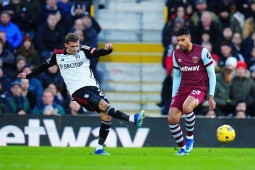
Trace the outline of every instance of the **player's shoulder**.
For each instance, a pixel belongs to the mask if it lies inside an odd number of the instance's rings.
[[[174,50],[173,54],[174,52],[174,55],[177,55],[183,52],[182,51],[179,47],[179,49]]]
[[[193,44],[193,48],[196,50],[201,51],[204,49],[206,49],[202,46],[197,44]]]
[[[63,49],[55,49],[52,54],[52,56],[56,55],[57,54],[63,54],[65,50]]]

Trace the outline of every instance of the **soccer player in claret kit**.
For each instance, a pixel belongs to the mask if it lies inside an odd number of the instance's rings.
[[[50,67],[54,65],[58,65],[62,76],[69,92],[72,98],[83,107],[90,111],[95,111],[99,113],[102,119],[101,126],[99,132],[99,139],[97,147],[94,154],[101,155],[111,155],[104,151],[103,146],[108,135],[111,124],[111,117],[127,121],[133,122],[136,126],[140,127],[142,125],[145,115],[144,110],[140,110],[142,111],[133,115],[128,115],[110,106],[109,102],[104,94],[101,90],[90,68],[90,58],[103,56],[112,53],[112,44],[107,43],[103,49],[97,49],[93,47],[85,46],[80,46],[79,40],[79,36],[73,33],[68,33],[65,38],[65,49],[55,50],[50,58],[43,63],[29,74],[21,73],[18,76],[18,78],[23,79],[29,79],[37,75],[46,70]]]
[[[204,101],[207,95],[209,87],[209,99],[208,101],[210,109],[214,109],[216,106],[214,99],[214,92],[216,83],[216,79],[214,66],[212,57],[206,48],[192,43],[190,33],[188,28],[182,27],[176,33],[178,44],[180,48],[173,52],[174,74],[173,84],[172,99],[168,115],[168,119],[169,127],[173,137],[178,145],[179,145],[180,149],[176,155],[188,155],[191,151],[193,147],[194,142],[194,138],[195,114],[193,111],[193,109]],[[187,134],[186,135],[186,139],[184,139],[182,129],[179,124],[180,119],[183,115],[185,118],[185,122]]]

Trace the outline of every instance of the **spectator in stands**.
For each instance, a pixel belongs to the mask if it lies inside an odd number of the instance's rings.
[[[86,11],[86,8],[84,3],[82,2],[77,2],[73,4],[71,9],[70,11],[71,15],[68,19],[68,21],[70,28],[74,25],[76,20],[79,19],[81,19]]]
[[[222,67],[226,65],[227,65],[226,62],[227,60],[232,62],[228,63],[227,61],[228,64],[232,64],[232,65],[235,69],[235,63],[236,65],[237,61],[242,60],[243,62],[243,59],[238,57],[237,55],[232,53],[232,49],[229,43],[227,42],[222,42],[220,46],[220,67]],[[230,58],[232,59],[229,59]]]
[[[230,97],[235,104],[240,100],[242,100],[246,102],[248,108],[247,113],[250,113],[248,114],[252,115],[254,114],[254,110],[255,96],[255,85],[253,80],[251,77],[247,77],[246,74],[247,70],[247,66],[245,62],[242,61],[238,61],[236,68],[236,72],[237,74],[234,78],[231,85],[230,92]]]
[[[59,105],[55,103],[54,102],[54,97],[52,91],[48,89],[45,89],[43,93],[42,100],[42,102],[41,102],[37,105],[35,107],[32,111],[32,114],[39,115],[64,115],[65,113],[63,108]]]
[[[218,15],[219,19],[219,26],[220,30],[222,30],[227,27],[230,27],[233,32],[235,32],[242,33],[242,29],[238,21],[231,15],[229,6],[222,6],[219,11]]]
[[[245,101],[241,100],[240,100],[236,103],[234,112],[229,114],[229,117],[242,118],[246,118],[247,105]]]
[[[16,81],[13,81],[11,85],[11,94],[7,96],[6,100],[6,104],[8,111],[9,114],[16,114],[21,115],[30,114],[31,112],[31,111],[28,99],[27,98],[22,96],[21,91],[22,93],[21,86],[20,82]]]
[[[25,57],[27,64],[31,65],[33,68],[37,66],[41,63],[41,58],[38,52],[34,47],[33,45],[32,38],[29,36],[25,35],[23,38],[22,43],[19,49],[17,50],[16,55],[21,55]]]
[[[78,18],[80,19],[76,19],[73,26],[70,30],[70,32],[76,32],[74,31],[79,30],[84,31],[85,27],[84,27],[82,19]]]
[[[11,20],[10,14],[6,11],[2,11],[0,15],[0,30],[6,32],[7,41],[12,45],[14,49],[17,49],[21,43],[22,39],[22,34],[19,28],[16,24],[12,23]]]
[[[178,20],[178,19],[174,21],[172,25],[171,22],[171,21],[166,22],[162,31],[162,44],[164,47],[166,51],[166,48],[170,48],[168,46],[171,44],[173,39],[172,39],[174,36],[176,40],[176,38],[175,34],[178,30],[178,29],[182,27],[183,25],[183,23]]]
[[[237,111],[235,115],[235,118],[246,118],[246,113],[243,111]]]
[[[233,35],[231,39],[231,45],[233,53],[237,54],[240,57],[238,58],[242,58],[245,61],[247,61],[247,57],[243,55],[244,53],[244,49],[242,41],[242,37],[241,33],[237,32],[233,33]]]
[[[38,31],[36,34],[35,40],[36,46],[40,54],[43,58],[44,60],[49,58],[54,50],[55,49],[63,48],[65,33],[65,31],[58,25],[56,24],[58,23],[56,14],[49,14],[47,20],[47,24],[42,26]]]
[[[57,5],[62,11],[65,17],[70,17],[71,15],[71,9],[73,4],[74,3],[69,1],[71,0],[58,0]]]
[[[85,12],[82,16],[82,21],[85,28],[86,32],[93,30],[92,29],[96,31],[97,35],[98,34],[101,32],[101,28],[100,26],[94,17],[93,17],[87,12]],[[88,37],[88,34],[86,34],[87,36],[85,37]]]
[[[168,17],[167,17],[168,19],[172,17],[171,16],[175,14],[176,10],[176,7],[183,6],[187,4],[192,4],[193,6],[192,2],[193,4],[193,0],[180,1],[172,0],[167,0],[166,5],[168,12]]]
[[[65,18],[64,14],[62,10],[57,4],[57,0],[46,0],[46,3],[42,9],[38,12],[36,20],[36,26],[38,30],[42,25],[47,24],[48,16],[51,14],[55,14],[56,18],[56,21],[61,25],[65,26],[64,28],[66,28],[65,23]]]
[[[243,39],[246,40],[249,36],[253,35],[252,34],[255,30],[254,31],[255,25],[255,1],[253,0],[251,1],[251,5],[252,15],[250,17],[245,20],[245,24],[244,25],[242,35],[243,33]]]
[[[42,94],[43,90],[43,88],[41,82],[36,78],[34,77],[30,79],[29,91],[31,91],[35,93],[36,95],[37,102],[39,102],[41,99]],[[31,73],[32,71],[31,67],[28,65],[24,66],[22,73],[23,72],[27,74]]]
[[[45,1],[39,0],[22,0],[24,5],[24,7],[25,5],[29,14],[30,18],[29,17],[31,32],[30,32],[33,36],[35,29],[36,31],[36,20],[38,12],[43,8],[42,3]]]
[[[26,65],[27,64],[26,61],[25,57],[21,55],[19,55],[17,56],[15,62],[16,60],[16,67],[15,67],[13,72],[10,78],[13,80],[14,80],[18,77],[16,76],[23,71],[23,69]]]
[[[4,45],[4,47],[2,48],[7,49],[13,53],[14,53],[14,49],[12,45],[12,44],[9,43],[6,38],[8,38],[6,36],[6,32],[5,31],[1,31],[0,29],[0,38],[2,41]]]
[[[29,90],[29,85],[30,87],[29,80],[30,79],[21,79],[20,81],[21,85],[22,93],[21,91],[22,96],[27,98],[29,102],[31,110],[32,109],[35,107],[37,101],[36,98],[36,94],[33,92]]]
[[[231,40],[233,35],[233,32],[231,28],[230,27],[226,27],[222,29],[222,35],[221,33],[219,40],[218,38],[218,43],[220,43],[224,41],[225,42],[227,42],[231,44]]]
[[[253,65],[249,68],[250,74],[251,72],[251,77],[254,81],[255,83],[255,46],[252,51],[253,58],[252,62],[253,60]]]
[[[235,17],[239,23],[241,27],[242,29],[243,27],[245,22],[245,18],[244,14],[241,13],[238,9],[236,5],[236,2],[234,2],[230,4],[230,14],[233,15],[234,19]]]
[[[76,34],[80,37],[80,44],[82,45],[86,45],[85,35],[84,34],[83,30],[79,29],[77,29],[73,32]]]
[[[209,109],[206,113],[205,116],[205,118],[216,118],[217,116],[216,115],[216,111],[214,110]]]
[[[237,6],[239,11],[243,14],[244,14],[246,20],[248,18],[252,15],[252,11],[251,6],[253,2],[254,4],[254,0],[242,0],[238,1],[240,0],[235,0],[236,6]]]
[[[12,52],[7,49],[4,49],[4,44],[2,40],[0,38],[0,65],[2,68],[5,74],[9,77],[11,77],[15,66],[14,60],[14,56]]]
[[[62,94],[63,89],[61,89],[61,87],[56,83],[49,83],[47,89],[51,90],[53,94],[54,98],[54,102],[57,104],[61,105],[63,108],[65,107],[64,98]]]
[[[11,18],[11,21],[17,25],[22,32],[31,32],[32,29],[31,26],[32,21],[31,23],[30,17],[31,17],[27,8],[26,3],[24,3],[20,0],[10,0],[10,3],[2,8],[10,14]]]
[[[8,112],[5,102],[6,104],[6,100],[7,94],[8,94],[6,90],[5,91],[0,81],[0,115],[3,114],[9,113]]]
[[[42,84],[43,86],[43,88],[47,88],[50,83],[56,83],[60,85],[58,86],[65,87],[65,85],[63,79],[60,74],[59,69],[57,66],[58,65],[53,65],[53,66],[48,68],[47,71],[44,72],[39,75],[38,78]]]
[[[10,92],[10,90],[11,82],[12,82],[10,78],[5,75],[3,70],[1,66],[0,69],[0,77],[1,89],[3,89],[8,92]]]
[[[255,33],[254,31],[251,35],[251,36],[248,37],[246,41],[244,41],[244,48],[245,46],[244,51],[244,55],[247,60],[246,61],[249,66],[252,64],[249,64],[250,60],[251,56],[252,58],[251,53],[254,46],[255,48]]]
[[[196,10],[192,15],[191,18],[192,26],[193,24],[196,28],[199,25],[200,19],[202,15],[202,13],[206,11],[207,9],[207,1],[205,0],[195,0],[196,2],[196,6],[195,4]],[[219,22],[217,15],[213,12],[208,12],[210,16],[210,18],[212,21],[213,22],[216,24],[220,23]]]
[[[196,26],[192,33],[197,35],[192,37],[194,37],[193,40],[196,43],[200,44],[202,43],[197,40],[200,39],[201,35],[202,35],[203,31],[207,30],[210,34],[210,39],[213,44],[216,43],[220,34],[220,31],[218,25],[215,24],[212,20],[211,13],[207,11],[206,11],[201,14],[201,22],[199,22],[197,28]]]
[[[172,58],[174,50],[177,50],[179,47],[179,45],[178,45],[176,36],[172,36],[172,41],[165,50],[163,54],[162,63],[162,65],[166,72],[166,74],[170,74],[170,71],[173,66],[173,58]]]
[[[191,3],[187,3],[185,6],[185,17],[186,17],[185,22],[186,28],[187,26],[190,30],[194,29],[192,28],[193,26],[191,21],[191,17],[194,12],[194,7]]]
[[[160,107],[161,107],[161,115],[168,115],[168,112],[171,100],[172,100],[172,89],[173,81],[174,71],[173,67],[172,67],[169,73],[170,74],[167,74],[162,84],[161,95],[161,99],[160,103],[156,104]]]
[[[233,76],[233,70],[227,67],[223,67],[220,74],[217,74],[216,79],[216,85],[214,98],[217,105],[215,111],[218,117],[219,116],[226,116],[234,110],[235,102],[234,104],[230,98],[230,87],[232,82]]]
[[[69,107],[70,108],[68,112],[66,113],[73,115],[87,114],[89,112],[85,112],[83,108],[80,106],[82,105],[80,105],[75,101],[70,100]]]

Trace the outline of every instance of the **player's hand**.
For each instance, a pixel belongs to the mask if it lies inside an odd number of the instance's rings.
[[[213,98],[213,96],[209,96],[208,105],[209,103],[209,108],[210,110],[214,110],[216,107],[216,103]]]
[[[105,50],[111,50],[113,47],[114,46],[110,43],[106,43],[105,46]]]
[[[26,73],[20,73],[20,75],[19,73],[17,77],[21,79],[26,79]]]

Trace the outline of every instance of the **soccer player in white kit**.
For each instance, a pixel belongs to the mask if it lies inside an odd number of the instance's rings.
[[[68,33],[65,38],[65,49],[55,50],[49,59],[44,62],[29,74],[21,73],[18,76],[18,78],[23,79],[29,79],[37,75],[46,70],[50,67],[54,65],[58,65],[62,76],[69,92],[72,97],[72,99],[79,103],[83,107],[90,111],[95,111],[99,113],[101,117],[102,121],[101,126],[99,132],[99,139],[97,147],[94,154],[103,155],[111,155],[103,150],[103,146],[108,135],[111,124],[111,117],[127,121],[133,122],[136,126],[140,127],[142,125],[145,115],[144,110],[139,111],[141,112],[133,115],[128,115],[112,107],[111,106],[104,93],[100,89],[99,85],[96,80],[90,67],[90,58],[103,56],[111,53],[113,47],[111,43],[107,43],[103,49],[97,49],[93,47],[85,46],[81,46],[79,42],[79,36],[73,33]]]

